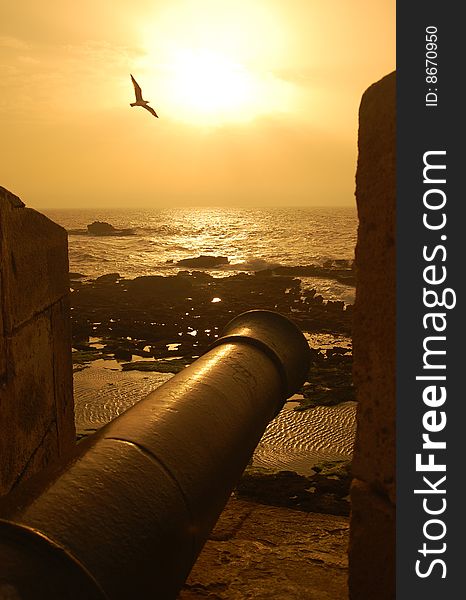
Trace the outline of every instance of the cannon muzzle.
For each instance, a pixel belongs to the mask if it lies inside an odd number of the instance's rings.
[[[6,498],[0,512],[0,597],[22,600],[173,599],[178,593],[269,422],[281,409],[285,400],[303,385],[309,369],[309,349],[304,336],[294,324],[279,314],[267,311],[250,311],[235,318],[228,324],[221,337],[206,354],[96,433],[77,445],[73,459],[29,480]]]

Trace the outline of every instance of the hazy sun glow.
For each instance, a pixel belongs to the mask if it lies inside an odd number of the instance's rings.
[[[140,68],[148,95],[154,98],[158,98],[169,108],[171,117],[176,120],[203,125],[220,125],[231,122],[248,122],[263,114],[280,114],[292,111],[296,101],[294,86],[277,79],[265,70],[255,70],[247,65],[247,61],[241,62],[229,54],[216,49],[194,47],[190,48],[179,47],[165,51],[163,63],[160,59],[157,67],[157,57],[161,55],[150,48]]]
[[[48,11],[36,0],[17,2],[4,2],[0,11],[0,127],[3,135],[0,150],[1,183],[35,207],[156,206],[245,206],[349,204],[354,202],[354,172],[357,156],[358,109],[363,90],[395,68],[395,0],[341,0],[337,3],[306,0],[132,0],[67,2],[50,0]],[[147,111],[129,106],[135,97],[129,74],[133,75],[160,119],[154,119]]]
[[[182,110],[214,116],[227,116],[233,113],[246,110],[257,102],[257,90],[253,78],[242,65],[236,63],[222,54],[206,50],[185,50],[177,53],[171,66],[172,72],[170,91],[173,100]]]
[[[282,25],[278,14],[267,5],[257,2],[246,5],[239,12],[235,2],[228,0],[220,3],[216,0],[205,0],[205,10],[199,12],[199,4],[194,0],[186,0],[182,14],[174,6],[155,16],[153,22],[146,22],[140,25],[140,38],[145,51],[135,68],[145,83],[143,89],[152,86],[146,93],[161,100],[160,111],[164,113],[164,103],[174,119],[196,125],[221,125],[229,123],[250,122],[259,116],[292,112],[295,107],[296,90],[291,84],[274,75],[274,70],[279,69],[288,38],[287,31]]]

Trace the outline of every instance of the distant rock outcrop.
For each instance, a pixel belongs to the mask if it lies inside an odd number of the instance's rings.
[[[202,255],[192,258],[182,259],[177,262],[178,265],[196,268],[211,268],[227,264],[229,264],[229,260],[228,257],[221,256]]]
[[[106,222],[95,221],[87,226],[87,229],[89,233],[96,235],[113,235],[116,230],[112,225]]]
[[[110,223],[98,221],[95,221],[87,226],[87,232],[92,235],[104,236],[133,235],[135,230],[129,228],[127,229],[117,229],[112,225]]]

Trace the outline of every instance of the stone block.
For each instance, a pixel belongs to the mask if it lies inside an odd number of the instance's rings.
[[[396,256],[395,252],[396,220],[396,83],[394,72],[372,86],[366,91],[362,99],[359,116],[359,151],[356,181],[356,193],[359,221],[358,239],[356,251],[357,285],[353,332],[354,378],[359,405],[358,412],[358,424],[353,465],[353,472],[356,477],[386,491],[395,503],[395,449],[396,441],[395,420],[396,366],[395,362],[396,328]]]
[[[364,600],[375,598],[382,600],[395,598],[395,563],[396,445],[396,165],[396,78],[393,72],[369,88],[362,97],[359,116],[358,161],[356,180],[356,195],[359,223],[356,257],[357,286],[354,312],[353,337],[354,381],[358,403],[357,430],[352,469],[355,478],[351,494],[351,526],[349,556],[349,587],[351,600]]]
[[[350,566],[349,577],[350,600],[395,600],[395,570],[396,566],[395,545],[395,507],[385,498],[374,492],[370,486],[358,480],[353,480],[351,491],[352,512],[351,519],[349,553]]]
[[[45,467],[51,462],[70,452],[75,443],[74,412],[72,392],[71,339],[70,333],[67,240],[66,231],[38,212],[26,208],[19,198],[0,187],[0,457],[0,495],[8,492],[19,482]]]
[[[37,211],[18,205],[18,199],[11,203],[6,198],[4,189],[1,209],[2,231],[2,269],[4,313],[4,327],[10,333],[16,328],[69,293],[67,234],[65,230]]]
[[[67,454],[74,448],[76,435],[75,428],[74,414],[72,360],[71,351],[71,327],[69,299],[68,294],[52,306],[50,316],[52,340],[52,355],[60,359],[55,361],[54,370],[54,397],[60,400],[55,403],[57,429],[60,433],[58,440],[60,454]],[[67,318],[63,318],[66,314]]]

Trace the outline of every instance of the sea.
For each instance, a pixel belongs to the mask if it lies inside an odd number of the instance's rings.
[[[42,211],[68,231],[70,271],[80,273],[91,278],[115,272],[128,279],[143,275],[172,275],[185,268],[176,265],[178,260],[203,255],[227,256],[230,264],[207,271],[217,277],[240,272],[250,272],[280,266],[304,266],[314,264],[322,265],[329,261],[342,260],[351,261],[354,257],[357,228],[357,216],[355,207],[269,208],[167,208],[131,210],[109,209],[65,209]],[[301,278],[303,287],[314,287],[325,299],[342,300],[347,303],[354,302],[354,288],[333,280],[314,278]],[[106,221],[118,229],[131,229],[134,235],[118,236],[96,236],[87,234],[87,225],[95,221]]]
[[[50,210],[42,211],[68,231],[70,271],[80,273],[91,279],[104,274],[118,272],[122,277],[131,278],[143,275],[172,275],[186,268],[175,265],[178,260],[203,255],[227,256],[230,264],[206,271],[217,277],[281,266],[303,266],[353,260],[357,229],[357,215],[354,207],[328,208],[167,208],[135,210],[97,209]],[[305,475],[312,473],[312,467],[320,462],[350,459],[356,430],[356,402],[348,402],[332,407],[321,406],[301,412],[295,411],[300,395],[290,399],[280,413],[269,425],[254,454],[253,465],[272,470],[292,470]],[[97,360],[74,374],[74,391],[76,426],[79,434],[86,435],[98,429],[169,379],[172,375],[153,372],[124,372],[116,360]],[[330,279],[300,277],[303,287],[315,288],[325,299],[354,303],[355,288]],[[120,229],[132,229],[132,236],[96,236],[87,234],[87,225],[95,221],[105,221]],[[351,346],[351,340],[342,336],[323,334],[309,337],[309,343],[318,347]]]

